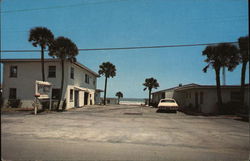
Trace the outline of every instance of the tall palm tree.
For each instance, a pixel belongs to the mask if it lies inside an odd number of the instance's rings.
[[[236,66],[238,65],[239,61],[238,50],[236,46],[231,44],[223,43],[220,44],[212,46],[207,46],[203,52],[202,51],[202,55],[207,57],[204,61],[209,64],[203,68],[203,72],[205,72],[206,73],[208,68],[211,66],[214,68],[216,76],[217,98],[218,104],[219,109],[222,105],[221,87],[220,80],[220,72],[221,68],[225,67],[228,68],[228,71],[233,71]]]
[[[104,105],[106,105],[106,99],[107,83],[107,79],[110,77],[114,78],[112,77],[116,76],[116,70],[115,65],[111,64],[113,63],[107,62],[103,62],[99,67],[99,71],[97,72],[101,75],[104,75],[105,76],[105,80],[104,95]]]
[[[28,41],[31,42],[34,47],[40,46],[41,48],[41,61],[42,77],[42,81],[45,81],[44,64],[44,50],[47,49],[45,48],[50,46],[54,39],[54,35],[53,34],[50,30],[45,27],[34,27],[36,28],[32,28],[29,33],[29,37]]]
[[[123,93],[119,91],[119,92],[116,93],[116,95],[118,98],[118,105],[120,101],[120,98],[123,98]]]
[[[249,62],[249,48],[248,44],[249,40],[249,36],[245,36],[247,37],[240,37],[238,40],[239,46],[239,50],[240,62],[242,63],[241,76],[241,104],[243,107],[244,103],[245,89],[245,76],[247,63]]]
[[[150,105],[151,97],[151,93],[153,88],[157,89],[158,86],[159,88],[159,82],[158,84],[157,80],[152,77],[150,78],[145,79],[145,82],[142,84],[145,86],[144,91],[147,89],[149,90],[149,94],[148,105]]]
[[[49,54],[50,56],[59,58],[61,61],[61,66],[62,70],[61,77],[61,88],[58,102],[57,106],[57,110],[59,110],[60,104],[62,97],[63,90],[64,86],[64,68],[65,60],[71,60],[76,61],[75,57],[78,55],[78,49],[75,43],[70,40],[69,38],[63,37],[58,37],[58,39],[57,37],[51,46],[50,46],[49,50]]]

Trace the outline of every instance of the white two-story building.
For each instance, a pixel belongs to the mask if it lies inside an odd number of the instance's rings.
[[[7,104],[8,100],[13,99],[21,99],[21,107],[31,107],[34,100],[35,88],[35,80],[42,80],[41,65],[41,59],[2,59],[0,63],[3,63],[3,92],[4,106],[8,105]],[[97,83],[97,78],[99,75],[95,72],[83,65],[78,62],[72,62],[68,61],[65,61],[64,76],[64,87],[62,96],[62,100],[66,100],[66,109],[76,107],[80,107],[86,105],[92,105],[100,102],[100,94],[101,90],[96,89]],[[59,59],[45,59],[45,81],[52,83],[52,100],[58,100],[61,84],[61,63]]]

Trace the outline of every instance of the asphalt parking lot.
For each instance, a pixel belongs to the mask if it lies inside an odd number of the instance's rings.
[[[224,116],[192,116],[181,113],[155,113],[156,109],[148,107],[117,105],[107,106],[90,106],[82,108],[74,109],[64,112],[43,112],[36,116],[31,114],[31,112],[2,112],[1,117],[1,154],[3,160],[88,160],[146,160],[150,161],[159,160],[224,160],[240,161],[249,159],[249,126],[248,122],[239,121],[232,117]]]

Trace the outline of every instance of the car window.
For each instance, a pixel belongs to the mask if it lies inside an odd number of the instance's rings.
[[[175,101],[173,100],[161,100],[161,102],[171,103],[175,103]]]

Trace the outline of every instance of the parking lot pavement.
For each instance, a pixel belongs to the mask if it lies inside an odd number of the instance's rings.
[[[69,110],[65,112],[59,112],[41,113],[35,116],[27,112],[16,112],[2,113],[1,117],[2,127],[1,140],[2,138],[2,158],[9,160],[110,160],[248,160],[249,156],[249,123],[235,120],[229,117],[221,116],[192,116],[181,113],[156,113],[156,109],[147,107],[119,105],[107,106],[90,106]]]

